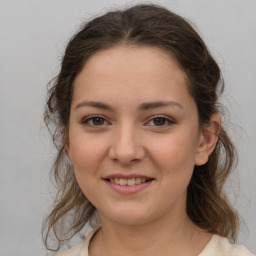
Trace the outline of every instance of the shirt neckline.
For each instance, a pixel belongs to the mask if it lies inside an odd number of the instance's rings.
[[[215,246],[220,237],[219,235],[213,234],[210,240],[203,249],[198,256],[202,256],[209,255],[209,252],[212,252],[212,250]],[[94,235],[101,229],[101,225],[100,225],[89,233],[86,237],[85,242],[84,240],[84,245],[81,252],[85,254],[80,254],[88,256],[89,254],[89,250],[88,252],[90,242]]]

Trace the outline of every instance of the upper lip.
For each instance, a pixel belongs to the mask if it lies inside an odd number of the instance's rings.
[[[124,174],[111,174],[113,175],[109,175],[103,178],[104,179],[110,179],[121,178],[125,179],[140,178],[145,178],[146,180],[150,179],[154,179],[153,178],[148,176],[137,174],[128,174],[130,175]]]

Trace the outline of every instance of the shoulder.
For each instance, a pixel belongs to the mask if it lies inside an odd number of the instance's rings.
[[[236,244],[231,244],[228,240],[227,238],[221,237],[217,235],[213,235],[212,239],[211,240],[205,248],[200,254],[199,256],[255,256],[247,250],[244,246]]]
[[[67,250],[59,252],[53,256],[88,256],[88,249],[90,241],[92,238],[101,227],[100,226],[90,232],[87,236],[85,240],[82,243],[75,246]]]
[[[81,253],[80,253],[84,244],[84,242],[71,248],[67,250],[59,252],[53,256],[80,256]],[[87,256],[86,254],[85,256]]]

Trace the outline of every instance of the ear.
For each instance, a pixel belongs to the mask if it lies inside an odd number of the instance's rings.
[[[62,138],[64,149],[68,157],[69,157],[69,142],[68,129],[63,126],[61,129],[62,137]]]
[[[200,132],[199,137],[199,141],[197,153],[195,160],[195,165],[199,166],[206,164],[210,155],[213,151],[217,143],[221,125],[221,121],[220,116],[216,113],[212,115],[208,124],[204,126]]]

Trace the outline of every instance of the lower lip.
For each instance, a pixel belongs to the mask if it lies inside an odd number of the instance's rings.
[[[151,185],[154,180],[149,181],[144,183],[133,185],[120,185],[109,182],[111,181],[105,180],[104,180],[109,187],[113,190],[119,193],[124,194],[133,194],[138,192],[142,190]]]

